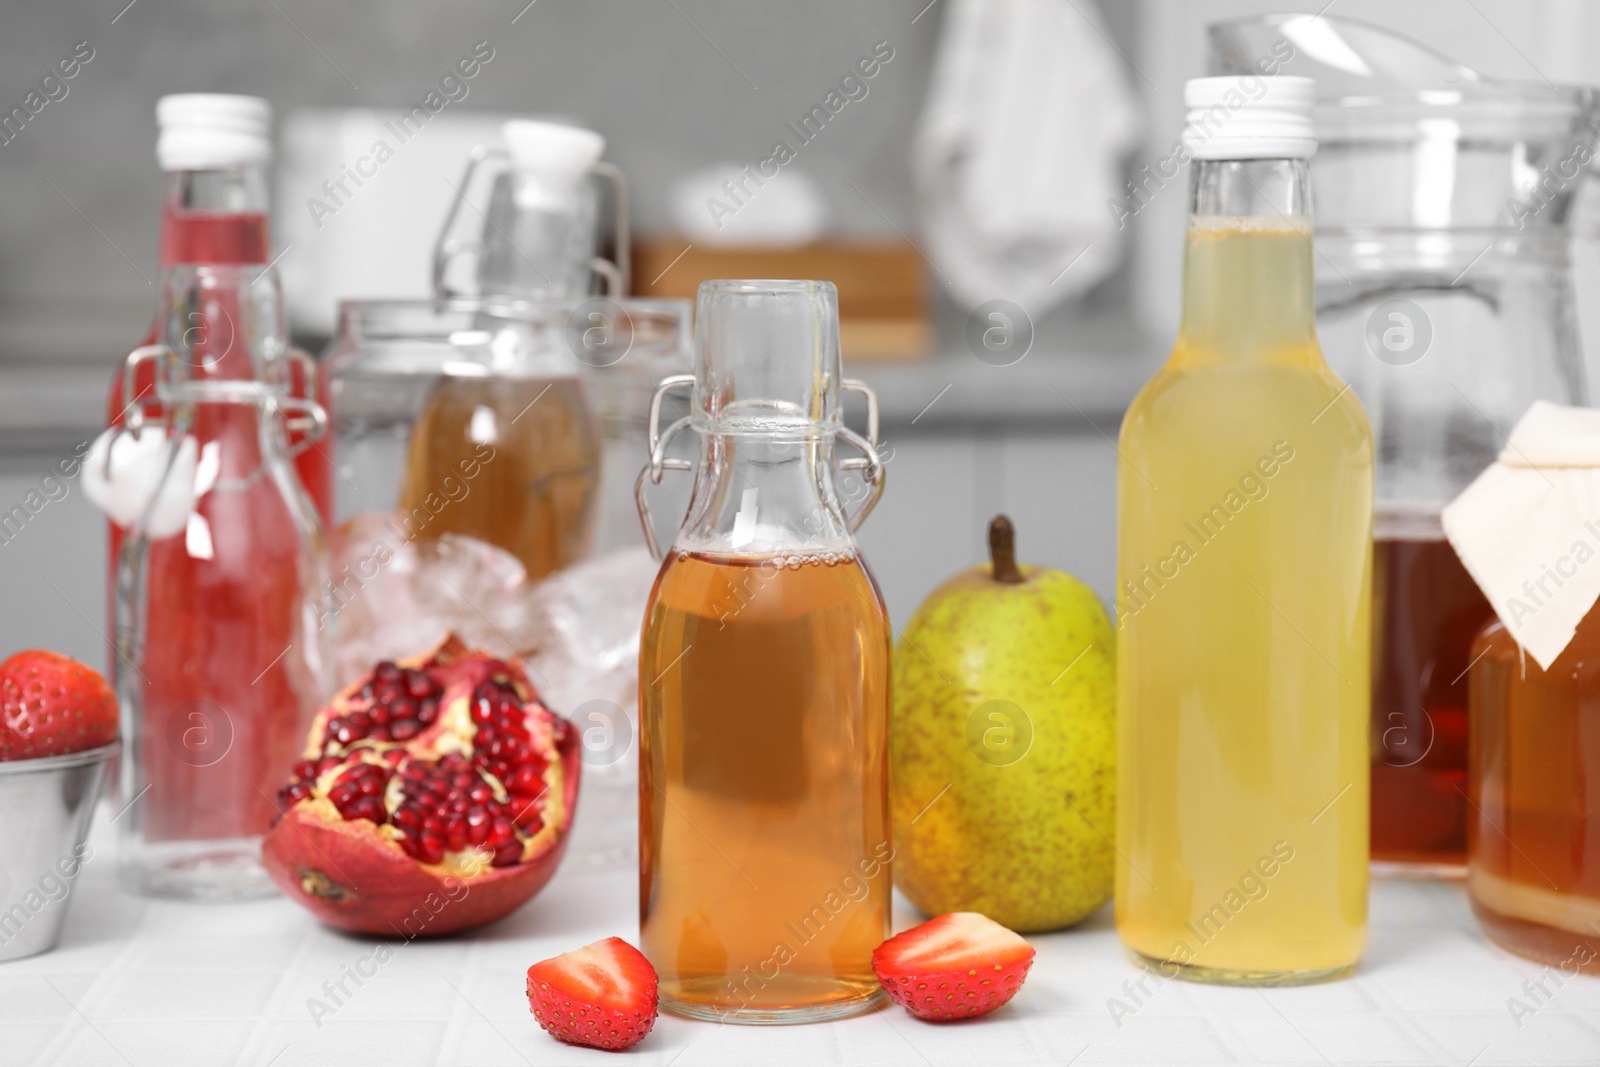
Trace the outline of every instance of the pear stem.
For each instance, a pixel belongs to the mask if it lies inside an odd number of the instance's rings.
[[[1015,556],[1015,533],[1013,525],[1007,516],[1000,514],[993,519],[989,527],[988,539],[993,581],[1005,584],[1022,584],[1026,579],[1017,564]]]

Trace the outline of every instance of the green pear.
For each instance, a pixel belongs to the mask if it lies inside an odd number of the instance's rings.
[[[1020,932],[1050,930],[1080,921],[1100,908],[1113,894],[1116,754],[1114,631],[1097,594],[1071,575],[1048,568],[1016,565],[1012,524],[1000,515],[989,526],[991,565],[974,567],[946,581],[921,605],[894,648],[890,744],[895,884],[926,915],[973,910]]]

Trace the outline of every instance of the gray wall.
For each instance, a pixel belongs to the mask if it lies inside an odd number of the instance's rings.
[[[0,10],[0,111],[19,104],[34,83],[81,39],[96,51],[60,101],[50,102],[0,155],[0,359],[27,358],[39,349],[125,347],[148,316],[160,186],[153,155],[155,99],[172,91],[231,91],[269,96],[280,114],[305,106],[396,107],[415,102],[478,40],[489,41],[496,56],[471,84],[467,107],[567,115],[607,135],[611,157],[632,177],[642,229],[664,225],[666,181],[713,161],[759,159],[783,130],[880,39],[897,49],[862,105],[807,148],[805,166],[819,180],[844,231],[870,233],[914,226],[907,153],[938,29],[938,6],[911,24],[924,2],[648,0],[538,0],[516,20],[522,2],[469,2],[258,0],[139,0],[113,24],[120,2],[70,5],[28,0]],[[849,187],[847,177],[883,212],[882,216]]]
[[[114,360],[146,323],[154,277],[160,181],[154,161],[154,100],[176,91],[223,91],[266,95],[282,115],[297,107],[395,107],[416,103],[477,40],[490,42],[496,56],[471,83],[465,107],[567,116],[607,135],[608,154],[631,178],[641,230],[668,226],[667,184],[712,162],[755,160],[877,40],[889,41],[896,57],[870,85],[870,95],[806,148],[802,166],[819,182],[839,231],[852,234],[914,233],[915,213],[908,157],[944,5],[923,0],[535,0],[460,0],[446,4],[403,0],[139,0],[116,17],[125,0],[66,5],[43,0],[11,0],[0,11],[0,113],[15,107],[78,41],[89,41],[95,56],[0,154],[0,362],[51,357]],[[1135,4],[1102,4],[1123,50],[1133,50]]]

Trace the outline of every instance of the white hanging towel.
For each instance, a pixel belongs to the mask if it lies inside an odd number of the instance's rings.
[[[1121,156],[1138,137],[1138,114],[1119,55],[1107,41],[1093,0],[949,0],[925,110],[912,154],[927,252],[957,301],[970,310],[991,299],[1008,299],[1036,316],[1092,286],[1116,266],[1123,239],[1106,204],[1119,193]]]

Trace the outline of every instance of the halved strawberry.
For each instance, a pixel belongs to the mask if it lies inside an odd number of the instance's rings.
[[[530,966],[527,975],[527,991],[532,1013],[547,1032],[562,1041],[609,1050],[625,1049],[637,1043],[649,1033],[658,1015],[658,976],[647,959],[632,945],[614,936]]]
[[[111,743],[118,734],[118,701],[104,679],[92,669],[68,657],[48,651],[25,650],[0,663],[0,760],[33,759],[82,751]]]
[[[1019,935],[976,912],[946,913],[884,941],[873,953],[873,969],[891,998],[919,1018],[940,1021],[965,1019],[985,1015],[1009,1001],[1022,986],[1035,956],[1035,949]]]

